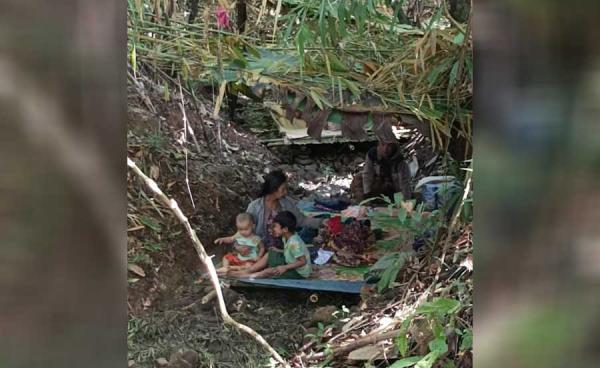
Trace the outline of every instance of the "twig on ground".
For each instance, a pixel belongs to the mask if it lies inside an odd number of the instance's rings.
[[[188,151],[186,146],[187,142],[187,134],[189,125],[188,123],[187,116],[185,111],[184,102],[184,97],[180,81],[178,76],[178,81],[180,93],[180,108],[182,112],[183,122],[184,126],[183,137],[183,142],[181,143],[183,147],[185,156],[185,180],[192,206],[195,210],[195,205],[191,191],[189,183],[189,179],[188,172],[189,172],[188,165]],[[200,153],[200,149],[196,142],[198,152]],[[192,133],[193,136],[193,131],[189,128]],[[195,141],[195,135],[194,138]]]
[[[362,338],[348,344],[340,346],[334,347],[329,351],[320,352],[313,355],[307,357],[307,361],[313,361],[320,360],[326,358],[330,354],[335,357],[351,351],[361,347],[398,336],[401,331],[400,329],[395,330],[383,333],[377,333],[372,335],[368,335]]]
[[[250,335],[272,355],[274,359],[287,368],[291,367],[285,361],[271,346],[265,339],[251,328],[236,321],[229,315],[224,300],[218,277],[211,259],[206,252],[202,244],[188,220],[179,207],[176,201],[167,197],[158,186],[156,182],[143,173],[137,166],[134,161],[127,157],[127,166],[132,169],[135,174],[140,177],[154,194],[166,207],[170,208],[173,213],[184,226],[201,261],[207,268],[211,283],[216,293],[219,310],[224,322]]]
[[[143,197],[150,203],[152,207],[156,210],[160,217],[164,219],[164,215],[163,214],[153,201],[149,198],[143,190],[140,191],[140,192]]]

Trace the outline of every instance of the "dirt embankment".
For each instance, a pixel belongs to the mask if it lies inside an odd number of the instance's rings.
[[[272,169],[279,161],[253,136],[240,132],[232,125],[210,119],[207,113],[199,113],[190,106],[186,106],[186,113],[190,125],[195,132],[197,145],[188,133],[187,144],[182,145],[183,127],[183,117],[177,102],[164,103],[158,99],[153,100],[156,113],[150,112],[148,108],[130,99],[128,114],[128,155],[136,161],[143,171],[155,179],[163,190],[177,201],[210,254],[215,253],[218,258],[222,252],[211,245],[215,238],[232,231],[236,214],[243,211],[259,190],[260,178],[267,168]],[[181,227],[168,211],[153,201],[150,192],[136,179],[128,174],[128,261],[130,265],[128,302],[129,312],[135,315],[170,303],[200,269],[200,262]],[[186,175],[190,183],[186,186]],[[184,145],[188,151],[186,157]]]

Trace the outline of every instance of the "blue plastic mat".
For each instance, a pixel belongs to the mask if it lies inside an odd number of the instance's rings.
[[[355,294],[359,294],[362,286],[364,285],[364,281],[327,280],[320,280],[316,279],[308,280],[284,279],[230,279],[231,285],[236,286],[273,287],[278,288],[297,289],[301,289],[319,291],[325,291],[345,293]]]

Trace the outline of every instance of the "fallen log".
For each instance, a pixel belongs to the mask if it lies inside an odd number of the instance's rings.
[[[335,357],[349,352],[361,347],[376,343],[380,341],[390,339],[395,337],[399,335],[402,330],[398,329],[387,332],[369,335],[345,345],[333,347],[328,351],[318,353],[311,355],[306,358],[309,361],[315,361],[324,359],[330,356]]]

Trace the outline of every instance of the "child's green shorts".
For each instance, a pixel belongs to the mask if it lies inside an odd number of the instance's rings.
[[[284,254],[279,252],[273,251],[269,251],[268,256],[267,263],[269,268],[271,268],[279,266],[286,265]],[[298,273],[294,268],[293,270],[289,270],[280,275],[272,277],[275,279],[304,279],[304,277]]]

